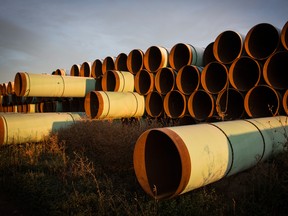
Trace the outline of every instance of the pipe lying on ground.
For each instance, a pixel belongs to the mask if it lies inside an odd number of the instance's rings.
[[[70,70],[70,76],[80,76],[80,71],[81,65],[79,64],[76,64],[72,65],[72,66]]]
[[[176,80],[177,72],[173,69],[169,67],[163,67],[165,68],[160,68],[157,72],[155,76],[155,88],[160,94],[164,95],[173,90],[176,85]]]
[[[216,110],[218,114],[219,117],[223,120],[231,120],[240,119],[244,116],[245,112],[244,105],[244,96],[238,90],[231,88],[224,90],[217,95],[216,102]]]
[[[258,60],[262,60],[267,59],[270,55],[274,53],[278,50],[280,43],[280,30],[272,25],[267,23],[260,23],[251,28],[248,32],[245,38],[244,45],[245,50],[248,55],[253,58]]]
[[[284,94],[283,99],[282,101],[284,110],[288,116],[288,89],[287,89]]]
[[[135,92],[119,92],[97,91],[92,91],[86,95],[85,100],[85,112],[87,116],[93,119],[116,119],[123,118],[140,117],[144,115],[145,109],[145,101],[144,96],[140,95]]]
[[[168,66],[169,53],[167,49],[163,47],[159,46],[152,46],[148,48],[144,55],[144,65],[146,69],[150,72],[154,73],[160,69]]]
[[[83,62],[80,68],[80,71],[79,76],[84,77],[89,77],[93,76],[91,74],[91,62]]]
[[[127,67],[130,73],[131,72],[132,74],[136,74],[143,69],[145,69],[144,64],[144,52],[142,50],[138,49],[134,49],[133,51],[132,49],[128,55],[127,60]]]
[[[224,64],[231,64],[235,59],[240,57],[242,55],[243,51],[243,46],[244,36],[243,36],[237,32],[229,30],[225,31],[218,35],[214,42],[213,48],[213,52],[216,59],[218,61]]]
[[[226,89],[229,82],[228,79],[228,72],[227,67],[223,64],[219,62],[211,62],[204,67],[201,74],[201,83],[204,90],[212,94],[217,94]]]
[[[102,72],[104,75],[107,71],[111,70],[115,70],[115,66],[114,57],[108,56],[103,60],[102,65]]]
[[[149,93],[148,93],[145,98],[145,109],[147,114],[151,117],[155,118],[160,117],[162,116],[164,112],[163,99],[162,95],[158,92],[157,91],[153,91]]]
[[[103,91],[108,91],[123,92],[134,91],[134,75],[127,71],[121,71],[113,70],[109,70],[104,74],[102,79],[101,82]]]
[[[122,71],[128,71],[127,63],[127,59],[128,57],[125,53],[121,53],[116,57],[115,64],[115,70]]]
[[[263,76],[266,83],[270,86],[276,89],[280,90],[284,90],[288,88],[288,52],[286,51],[280,51],[282,52],[277,52],[271,55],[270,56],[265,62],[264,66],[263,67]]]
[[[274,116],[278,115],[281,109],[281,97],[279,93],[273,88],[267,85],[259,85],[250,89],[245,96],[244,101],[244,106],[245,110],[249,117],[255,118],[269,116]]]
[[[186,66],[181,67],[177,74],[176,79],[176,85],[178,90],[182,93],[186,95],[190,95],[191,94],[198,89],[200,85],[201,73],[203,69],[203,67],[199,67],[192,65],[186,65]]]
[[[39,142],[44,140],[51,132],[55,132],[62,128],[68,127],[73,123],[82,119],[83,114],[71,113],[29,113],[25,114],[19,113],[8,113],[6,114],[0,114],[0,145],[7,144],[19,144],[29,142]]]
[[[207,119],[212,117],[215,111],[215,104],[213,96],[209,93],[201,89],[194,91],[189,97],[188,99],[187,106],[189,114],[195,119],[199,121],[203,121]]]
[[[97,78],[97,79],[101,77],[103,75],[102,68],[102,61],[100,59],[96,59],[92,64],[91,69],[91,75],[93,78]]]
[[[281,31],[281,36],[280,34],[281,40],[281,42],[283,46],[287,51],[288,49],[288,20],[283,27]]]
[[[150,72],[145,69],[142,69],[135,75],[134,80],[135,91],[140,94],[142,95],[146,95],[154,90],[155,76],[154,74]]]
[[[262,70],[260,65],[257,60],[252,59],[251,57],[245,56],[241,56],[241,57],[234,60],[229,69],[229,81],[232,86],[236,89],[240,91],[246,91],[250,90],[254,86],[258,85],[261,79]]]
[[[203,66],[205,66],[210,63],[216,61],[216,59],[214,55],[213,50],[214,42],[212,42],[208,44],[205,49],[203,55]]]
[[[189,44],[179,43],[175,45],[174,45],[170,51],[169,56],[169,63],[172,68],[178,71],[181,68],[186,65],[204,66],[203,65],[203,60],[204,48],[196,47],[193,46]]]
[[[23,72],[18,72],[15,77],[14,81],[15,85],[15,92],[17,96],[27,96],[32,97],[30,96],[45,97],[84,97],[89,92],[95,90],[96,85],[96,81],[94,78],[86,77],[61,76],[48,75],[40,74],[34,74]]]
[[[284,145],[287,141],[287,117],[283,116],[263,118],[244,120],[239,120],[211,123],[207,123],[191,125],[151,129],[144,132],[138,139],[134,149],[133,160],[135,173],[139,183],[145,192],[156,199],[162,199],[171,198],[217,181],[225,177],[238,173],[254,166],[274,154],[284,151]]]
[[[186,114],[186,110],[187,104],[186,96],[179,91],[177,90],[172,90],[165,95],[164,100],[164,110],[168,117],[173,118],[182,118]]]

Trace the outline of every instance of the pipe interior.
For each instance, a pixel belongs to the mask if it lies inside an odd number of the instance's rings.
[[[119,54],[119,55],[116,62],[117,62],[117,65],[116,66],[117,70],[124,71],[128,71],[127,64],[127,55],[123,53]]]
[[[173,90],[175,83],[175,76],[173,71],[172,71],[168,68],[163,68],[157,73],[161,73],[159,75],[158,84],[159,82],[160,92],[162,94],[166,94],[172,90]]]
[[[151,115],[151,117],[159,117],[163,112],[163,100],[160,94],[156,92],[151,92],[150,96],[149,94],[148,102],[146,102],[146,110],[149,115]]]
[[[141,52],[137,50],[133,50],[131,54],[131,63],[132,73],[136,73],[142,69],[143,65],[143,56]]]
[[[214,102],[209,95],[209,94],[204,91],[198,91],[193,95],[193,99],[189,105],[188,103],[188,108],[193,109],[194,116],[193,117],[198,120],[205,120],[211,113],[212,110],[213,112],[213,104]],[[190,113],[191,115],[191,112]]]
[[[15,87],[15,91],[14,89],[16,95],[18,96],[22,96],[21,93],[22,93],[23,83],[22,78],[20,73],[17,73],[15,76],[14,83]]]
[[[227,82],[228,75],[226,69],[225,71],[225,66],[221,65],[223,64],[215,63],[213,63],[209,65],[206,72],[206,75],[203,81],[206,83],[206,86],[209,92],[213,93],[217,93],[223,90],[224,87],[226,86]]]
[[[158,47],[153,47],[155,46],[151,47],[149,51],[148,62],[149,67],[150,71],[154,71],[158,70],[161,64],[162,58],[161,52]]]
[[[4,117],[0,116],[0,145],[4,144],[5,134],[6,134],[5,129]]]
[[[116,79],[115,75],[116,76],[113,71],[107,71],[106,76],[105,74],[106,78],[106,91],[115,91],[116,85]]]
[[[168,99],[168,106],[169,112],[172,118],[177,118],[181,116],[185,110],[186,106],[185,99],[181,93],[177,91],[173,91],[168,95],[166,96],[170,97]]]
[[[89,107],[91,115],[91,118],[95,118],[98,115],[99,109],[100,104],[99,101],[97,94],[93,92],[91,92],[90,97],[90,102],[89,106],[91,107]]]
[[[203,54],[203,62],[204,66],[214,61],[216,61],[213,51],[213,48],[214,42],[210,42],[212,43],[208,44],[208,46],[206,46],[206,47]]]
[[[84,71],[83,75],[85,76],[83,77],[90,77],[90,67],[88,63],[84,63],[83,69]]]
[[[80,73],[79,68],[77,65],[73,65],[71,69],[70,75],[71,74],[73,76],[79,76]]]
[[[184,93],[190,94],[198,88],[200,80],[199,79],[199,75],[197,69],[196,69],[192,66],[187,66],[183,68],[181,76],[181,86]]]
[[[190,55],[193,55],[190,52],[190,51],[185,44],[177,44],[174,51],[173,60],[175,67],[176,70],[179,70],[182,66],[190,64],[189,63]]]
[[[115,66],[114,61],[112,57],[109,56],[105,58],[103,62],[103,65],[101,66],[104,67],[104,71],[102,67],[102,69],[102,73],[103,71],[104,73],[110,70],[114,70],[115,68]]]
[[[101,60],[97,59],[93,62],[92,69],[92,74],[96,75],[95,76],[95,78],[99,78],[103,73],[102,72],[102,64]]]
[[[156,191],[154,195],[161,197],[161,196],[165,196],[169,197],[175,193],[179,185],[181,180],[182,170],[181,159],[178,151],[174,143],[169,136],[160,131],[155,130],[151,130],[147,137],[145,148],[145,162],[147,177],[151,190],[152,191]]]
[[[146,94],[149,90],[151,86],[152,82],[151,84],[151,78],[148,71],[142,70],[138,73],[140,73],[139,78],[139,84],[138,82],[140,93],[142,94]]]

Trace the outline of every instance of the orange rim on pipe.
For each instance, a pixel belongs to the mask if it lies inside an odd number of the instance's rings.
[[[244,97],[241,92],[235,89],[231,88],[227,89],[221,92],[217,95],[216,102],[216,110],[218,114],[219,117],[223,120],[232,120],[239,119],[243,117],[245,113],[244,104]]]
[[[187,107],[187,103],[186,96],[179,91],[177,90],[172,90],[165,95],[164,100],[164,111],[167,115],[168,117],[173,118],[183,118],[186,113]]]
[[[142,70],[143,69],[145,69],[144,64],[144,52],[142,50],[138,49],[134,49],[133,51],[132,49],[128,55],[127,60],[127,67],[129,71],[133,74],[135,74]]]
[[[163,67],[165,68],[160,68],[157,72],[155,76],[155,87],[158,92],[163,95],[164,95],[173,90],[176,85],[176,78],[177,74],[175,70],[169,67]]]
[[[169,63],[172,68],[178,71],[181,68],[186,65],[204,66],[203,65],[203,60],[204,48],[195,47],[189,44],[181,43],[177,43],[179,44],[174,45],[170,51],[169,56]]]
[[[250,89],[245,96],[244,101],[244,106],[245,110],[249,117],[256,118],[260,117],[275,116],[279,113],[281,106],[280,96],[278,92],[273,88],[267,85],[259,85]]]
[[[92,64],[91,71],[91,76],[94,78],[98,78],[102,76],[103,75],[102,68],[102,61],[100,59],[96,59]]]
[[[104,74],[102,79],[101,82],[103,91],[108,91],[123,92],[134,91],[134,75],[127,71],[121,71],[113,70],[109,70]]]
[[[224,64],[231,64],[235,59],[240,57],[242,55],[243,49],[243,43],[244,37],[240,34],[234,31],[229,30],[223,32],[217,36],[216,40],[214,41],[213,50],[214,55],[217,61],[218,61]]]
[[[280,30],[274,26],[268,23],[260,23],[251,28],[248,32],[245,38],[244,45],[245,50],[248,55],[253,58],[258,60],[262,60],[266,59],[272,54],[277,51],[281,42],[280,41]]]
[[[91,62],[83,62],[80,68],[80,75],[78,76],[85,77],[91,77]]]
[[[176,76],[176,83],[177,89],[181,92],[186,95],[190,95],[191,94],[198,89],[200,85],[201,73],[203,69],[202,67],[198,67],[193,65],[188,65],[181,67]]]
[[[227,67],[223,64],[219,62],[211,62],[204,67],[201,74],[201,83],[204,90],[212,94],[217,94],[226,89],[229,82],[228,76],[228,72]]]
[[[150,72],[145,69],[143,69],[137,73],[134,78],[135,91],[142,95],[146,95],[154,90],[154,80],[155,80],[154,76],[155,76],[154,74]]]
[[[263,69],[263,76],[266,83],[270,86],[276,89],[283,90],[287,89],[288,87],[288,52],[286,51],[281,51],[273,54],[266,60]]]
[[[121,53],[116,57],[115,64],[115,70],[122,71],[128,71],[127,63],[127,59],[128,57],[125,53]]]
[[[283,46],[287,51],[288,49],[288,20],[283,27],[281,31],[281,41]]]
[[[145,109],[147,114],[151,117],[159,117],[163,116],[164,110],[163,102],[163,98],[161,94],[160,93],[156,91],[151,91],[153,92],[148,93],[145,98]]]
[[[213,123],[208,123],[160,128],[149,129],[140,135],[134,148],[133,158],[134,170],[138,181],[144,191],[155,199],[168,199],[185,193],[217,181],[223,178],[246,170],[267,159],[272,155],[284,151],[285,147],[284,144],[287,140],[285,131],[288,130],[287,117],[283,116],[263,118],[244,120],[225,121]]]
[[[229,69],[229,81],[232,86],[236,89],[240,91],[247,91],[251,89],[253,87],[259,84],[262,74],[261,76],[262,71],[261,67],[257,60],[250,58],[252,57],[245,56],[241,56],[241,57],[234,60]]]
[[[154,73],[160,69],[168,66],[169,53],[167,49],[163,47],[159,46],[152,46],[148,48],[144,55],[144,65],[147,70]]]
[[[70,70],[70,76],[80,76],[80,71],[81,65],[79,64],[76,64],[72,65],[72,66]]]
[[[283,106],[284,110],[288,116],[288,88],[284,94],[283,99]]]
[[[207,119],[212,117],[215,111],[215,102],[213,97],[212,94],[211,94],[207,92],[202,89],[199,89],[191,94],[188,99],[188,104],[187,106],[189,114],[195,119],[199,121],[203,121]]]
[[[115,65],[114,58],[110,56],[108,56],[103,60],[102,65],[102,73],[104,74],[109,70],[115,70]]]
[[[65,69],[56,69],[55,74],[53,75],[58,75],[65,76],[66,74],[66,73]]]

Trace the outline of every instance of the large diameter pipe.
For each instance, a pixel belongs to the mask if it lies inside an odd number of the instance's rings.
[[[214,98],[211,94],[207,92],[202,89],[198,89],[200,90],[195,91],[189,96],[187,104],[188,111],[191,116],[196,120],[199,121],[203,121],[208,119],[212,117],[215,111],[215,103]]]
[[[81,65],[79,64],[75,64],[71,66],[70,72],[70,76],[80,76],[80,71]]]
[[[274,26],[268,23],[261,23],[252,27],[248,32],[245,38],[244,45],[245,50],[248,55],[253,58],[259,60],[263,60],[267,59],[270,55],[274,53],[278,50],[280,43],[280,30]]]
[[[204,66],[214,61],[216,61],[216,59],[214,55],[213,50],[214,42],[212,42],[208,44],[205,49],[203,55],[203,66]]]
[[[144,115],[145,109],[145,101],[144,96],[140,95],[135,92],[119,92],[97,91],[92,91],[86,95],[85,100],[85,112],[87,116],[93,119],[116,119],[123,118],[140,117]]]
[[[157,72],[155,76],[155,88],[160,94],[164,95],[171,91],[175,88],[176,84],[176,79],[177,73],[173,68],[169,67],[163,67],[165,68],[160,68]]]
[[[286,51],[281,51],[273,54],[266,60],[264,65],[263,68],[263,76],[266,83],[270,86],[276,89],[280,90],[284,90],[288,88],[288,52]]]
[[[147,70],[154,73],[160,69],[166,67],[170,66],[169,65],[168,58],[169,60],[169,54],[168,50],[164,47],[160,46],[152,46],[148,48],[144,55],[144,65]]]
[[[123,53],[121,53],[116,57],[115,62],[115,70],[122,71],[128,71],[127,62],[127,58],[128,58],[127,54]]]
[[[102,63],[102,72],[104,75],[107,71],[111,70],[115,70],[115,61],[114,57],[108,56],[105,58],[104,59]]]
[[[39,74],[34,74],[23,72],[18,72],[15,77],[14,81],[15,85],[15,94],[18,96],[25,96],[29,97],[33,96],[40,97],[84,97],[89,92],[95,90],[96,84],[96,79],[89,77],[83,77],[63,76],[59,76]]]
[[[185,95],[179,91],[177,90],[173,90],[169,92],[164,96],[164,110],[168,117],[173,118],[181,118],[185,116],[187,109],[187,100]]]
[[[153,91],[154,89],[155,78],[155,74],[150,72],[145,69],[143,69],[137,73],[134,78],[134,82],[135,90],[136,92],[142,95],[146,95]]]
[[[83,62],[81,65],[80,70],[80,74],[78,74],[82,77],[89,77],[93,76],[91,74],[91,69],[92,63],[90,62]]]
[[[262,75],[262,70],[260,65],[258,61],[248,56],[242,56],[234,60],[229,69],[229,81],[232,86],[236,89],[240,91],[247,91],[251,89],[252,87],[257,86],[260,82]]]
[[[130,73],[131,72],[132,74],[136,74],[143,69],[145,69],[144,62],[144,52],[140,49],[134,49],[130,51],[127,58],[127,67]]]
[[[58,75],[65,76],[66,74],[66,70],[64,69],[56,69],[54,74],[52,75]]]
[[[284,94],[283,99],[282,101],[284,110],[288,116],[288,89],[287,89]]]
[[[93,61],[91,68],[91,76],[94,78],[99,78],[103,75],[102,68],[102,61],[99,59],[97,59]]]
[[[145,98],[145,109],[148,116],[155,118],[163,116],[164,110],[163,100],[163,96],[158,92],[157,91],[153,91],[149,93],[148,93]]]
[[[242,55],[243,51],[243,46],[244,36],[243,36],[237,32],[229,30],[225,31],[218,35],[214,42],[213,48],[213,52],[216,59],[218,61],[224,64],[231,64],[235,59],[240,57]]]
[[[181,67],[176,76],[176,85],[178,90],[182,93],[186,95],[190,95],[191,94],[195,91],[197,91],[200,85],[201,73],[203,69],[203,67],[200,67],[192,65],[188,65]]]
[[[29,142],[38,142],[42,141],[52,132],[58,131],[60,128],[64,128],[69,126],[73,123],[82,119],[82,115],[75,113],[29,113],[25,114],[19,113],[13,113],[9,114],[0,114],[0,145],[7,144],[17,144]]]
[[[288,51],[288,20],[283,27],[281,31],[281,37],[280,35],[281,39],[281,42],[284,48]]]
[[[212,94],[217,94],[226,89],[229,83],[228,75],[228,71],[227,67],[223,64],[215,61],[208,64],[203,68],[201,75],[201,84],[204,90]]]
[[[151,129],[144,132],[138,139],[134,149],[133,160],[135,173],[139,183],[146,193],[157,199],[171,198],[185,193],[217,181],[225,177],[238,173],[254,166],[274,154],[284,151],[284,145],[287,141],[287,117],[282,116],[244,120],[239,120],[211,123],[207,123],[191,125]]]
[[[121,71],[113,70],[109,70],[104,74],[102,79],[101,82],[103,91],[108,91],[123,92],[134,91],[134,75],[127,71]]]
[[[174,45],[170,51],[169,56],[169,63],[172,68],[178,71],[179,70],[184,66],[188,65],[203,66],[203,56],[205,48],[195,47],[189,44],[181,43],[179,43]]]
[[[279,114],[281,110],[281,95],[273,88],[267,85],[259,85],[250,89],[246,94],[244,100],[244,106],[245,110],[249,117],[256,118],[260,117],[275,116]]]

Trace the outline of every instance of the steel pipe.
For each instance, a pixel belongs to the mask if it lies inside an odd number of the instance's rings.
[[[133,92],[134,90],[134,75],[127,71],[122,71],[112,70],[108,70],[103,76],[102,81],[101,79],[102,89],[104,91],[109,91],[122,92],[126,92],[130,91]]]
[[[15,94],[18,96],[27,96],[32,97],[30,96],[43,97],[84,97],[89,92],[95,90],[96,85],[96,81],[94,78],[86,77],[61,76],[48,75],[40,74],[34,74],[23,72],[18,72],[15,77],[14,81],[15,85]]]
[[[287,89],[284,94],[283,99],[282,101],[284,110],[288,116],[288,89]]]
[[[156,91],[151,91],[153,92],[148,93],[145,98],[145,109],[147,114],[151,117],[155,118],[163,116],[164,112],[163,97],[160,93]]]
[[[115,64],[114,60],[115,61],[114,57],[108,56],[105,58],[104,59],[102,63],[102,70],[103,76],[107,71],[111,70],[115,70]]]
[[[145,192],[156,199],[165,199],[174,197],[217,181],[225,177],[238,173],[254,166],[258,163],[284,150],[287,139],[288,122],[285,116],[220,122],[161,128],[156,128],[145,131],[138,139],[134,148],[133,158],[134,170],[138,181]]]
[[[263,68],[263,76],[266,83],[270,86],[276,89],[280,90],[284,90],[288,88],[288,52],[286,51],[281,51],[273,54],[266,60],[264,65]]]
[[[190,95],[191,94],[195,91],[197,91],[200,85],[201,73],[203,69],[203,67],[200,67],[192,65],[188,65],[181,67],[176,76],[176,85],[178,90],[182,93],[186,95]]]
[[[123,118],[140,117],[144,115],[145,109],[145,101],[144,96],[140,95],[135,92],[120,92],[98,91],[92,91],[86,95],[84,104],[85,110],[87,116],[93,119],[116,119]]]
[[[115,70],[122,71],[128,71],[127,62],[127,58],[128,58],[127,54],[123,53],[121,53],[116,57],[115,62]]]
[[[242,56],[234,60],[229,69],[228,76],[229,74],[229,81],[232,86],[236,89],[240,91],[247,91],[251,89],[252,87],[256,86],[260,83],[262,75],[262,69],[258,61],[250,57],[246,56]]]
[[[66,70],[64,69],[56,69],[54,74],[52,75],[58,75],[65,76],[66,74]]]
[[[144,65],[146,69],[150,72],[154,73],[160,69],[169,66],[168,61],[169,57],[169,53],[167,49],[165,47],[159,46],[152,46],[148,48],[144,55]]]
[[[196,47],[193,46],[189,44],[181,43],[179,43],[174,45],[170,51],[169,56],[169,66],[178,71],[179,70],[184,66],[188,65],[203,66],[203,60],[204,48]]]
[[[80,76],[80,71],[81,65],[79,64],[76,64],[72,65],[72,66],[70,70],[70,76]]]
[[[281,42],[282,44],[285,49],[288,50],[288,20],[283,27],[281,31],[281,36],[280,34]]]
[[[133,51],[132,49],[128,55],[127,60],[127,67],[129,71],[133,74],[136,74],[143,69],[145,69],[144,62],[144,52],[140,49],[134,49]]]
[[[91,72],[91,62],[84,62],[81,64],[79,76],[84,77],[92,77]]]
[[[157,72],[155,76],[155,88],[160,94],[164,95],[171,91],[175,88],[176,84],[176,80],[177,72],[173,69],[169,67],[163,67],[165,68],[160,68]]]
[[[264,60],[268,58],[269,56],[277,51],[280,45],[280,30],[274,26],[268,23],[260,23],[251,28],[248,32],[245,38],[244,45],[245,50],[248,55],[253,58],[259,60]]]
[[[185,95],[179,91],[177,90],[173,90],[169,92],[164,96],[164,111],[167,115],[168,117],[173,118],[180,118],[184,117],[187,112],[187,100]]]
[[[8,113],[6,114],[0,114],[0,145],[11,144],[19,144],[29,142],[39,142],[44,140],[51,132],[55,132],[62,128],[68,127],[73,123],[82,119],[83,114],[73,113],[28,113],[24,114],[20,113]]]
[[[214,55],[213,50],[214,42],[212,42],[208,44],[205,49],[203,55],[203,66],[205,66],[210,63],[216,61],[216,59]]]
[[[103,75],[102,68],[102,61],[100,59],[96,59],[92,64],[91,69],[91,75],[92,77],[97,79],[101,77]]]
[[[250,89],[245,96],[244,101],[244,106],[245,110],[249,117],[256,118],[260,117],[275,116],[279,114],[281,109],[281,97],[279,93],[273,88],[267,85],[259,85]]]
[[[142,69],[137,73],[136,74],[134,78],[134,82],[135,90],[136,92],[142,95],[146,95],[153,91],[154,90],[155,82],[155,74],[148,71],[146,69]]]

